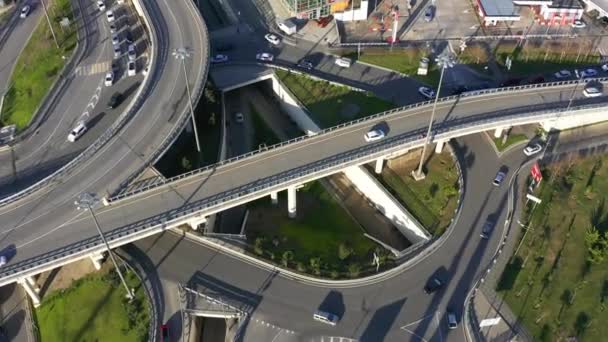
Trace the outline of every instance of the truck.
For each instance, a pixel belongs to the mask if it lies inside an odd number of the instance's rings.
[[[280,30],[281,29],[286,35],[291,35],[297,32],[297,25],[290,19],[286,19],[282,21],[279,21],[277,24]]]

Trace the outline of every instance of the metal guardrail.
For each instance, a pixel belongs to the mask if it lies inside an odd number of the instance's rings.
[[[193,217],[199,216],[201,211],[214,212],[227,204],[246,201],[250,198],[257,198],[260,191],[272,191],[302,182],[304,178],[318,177],[335,172],[345,167],[349,163],[353,165],[362,163],[399,150],[416,147],[424,144],[424,138],[419,138],[417,131],[390,138],[376,144],[366,145],[353,151],[348,151],[332,157],[261,179],[253,183],[229,190],[211,197],[189,203],[181,207],[106,232],[106,238],[110,245],[114,248],[179,224]],[[75,258],[82,258],[89,254],[101,251],[105,248],[99,236],[95,236],[80,241],[17,263],[5,265],[0,272],[0,285],[11,282],[18,278],[66,263]],[[556,117],[556,112],[562,114],[566,112],[565,108],[561,108],[505,115],[497,114],[502,121],[514,123],[515,119],[533,121],[540,121]],[[439,131],[444,130],[438,139],[446,139],[447,129],[462,135],[476,123],[481,122],[481,126],[488,125],[495,122],[495,118],[474,119],[464,118],[461,123],[448,123],[449,128],[440,127]],[[606,107],[606,103],[573,107],[569,110],[570,114],[587,110]]]
[[[186,126],[188,121],[190,118],[189,114],[190,108],[186,106],[178,122],[173,129],[153,154],[148,157],[147,161],[127,178],[125,181],[120,184],[117,191],[126,187],[148,167],[156,163],[164,154],[178,137]],[[192,99],[193,103],[198,103],[204,91],[208,75],[210,54],[209,41],[207,39],[207,46],[203,48],[203,52],[207,52],[206,60],[199,76],[202,82],[198,83],[194,83],[196,87],[193,91],[194,95]],[[208,29],[200,11],[194,7],[193,13],[195,13],[199,17],[204,36],[209,37]],[[194,6],[193,2],[189,0],[185,2],[193,6]]]
[[[9,204],[28,196],[33,193],[49,185],[63,176],[68,174],[78,167],[83,162],[89,159],[115,135],[131,117],[137,113],[146,99],[148,93],[153,89],[153,83],[149,81],[144,83],[143,88],[140,94],[128,111],[124,113],[115,121],[113,125],[109,128],[91,145],[75,158],[63,167],[57,170],[48,176],[29,187],[19,192],[7,197],[0,199],[0,206]],[[151,35],[151,46],[157,47],[157,31],[150,29]],[[154,69],[148,76],[147,80],[153,80],[155,72]],[[151,61],[154,57],[154,53],[151,53]]]
[[[151,183],[144,187],[116,194],[108,199],[108,202],[117,201],[136,194],[150,190],[154,188],[215,169],[228,164],[253,157],[261,153],[282,148],[286,146],[306,140],[313,139],[318,136],[329,134],[337,130],[359,124],[364,124],[382,118],[386,118],[392,115],[397,115],[405,111],[426,106],[432,105],[433,100],[426,101],[392,109],[369,116],[344,123],[328,128],[322,130],[312,136],[302,136],[278,143],[273,145],[260,148],[241,155],[226,159],[217,163],[193,170],[177,176],[156,181]],[[560,81],[548,83],[535,84],[513,87],[487,89],[483,90],[469,92],[464,94],[444,97],[439,99],[439,103],[447,102],[459,98],[516,91],[545,88],[559,86],[573,85],[578,81]],[[608,77],[603,78],[596,79],[603,82],[608,81]],[[604,105],[608,107],[608,103]]]

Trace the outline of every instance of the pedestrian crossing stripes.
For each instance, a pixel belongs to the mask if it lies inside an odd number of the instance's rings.
[[[78,66],[75,70],[75,75],[78,76],[87,76],[97,74],[101,74],[111,70],[110,69],[111,65],[110,62],[106,61],[88,65]]]

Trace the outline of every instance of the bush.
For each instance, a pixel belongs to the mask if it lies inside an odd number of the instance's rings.
[[[338,255],[339,259],[343,261],[349,257],[353,252],[353,249],[344,243],[340,243],[338,247]]]
[[[359,264],[353,263],[348,266],[349,277],[350,276],[351,278],[355,278],[359,276],[361,268]]]

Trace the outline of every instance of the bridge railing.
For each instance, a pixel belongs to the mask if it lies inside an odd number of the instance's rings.
[[[145,186],[130,190],[126,189],[108,198],[108,202],[116,201],[177,181],[205,173],[228,164],[244,160],[265,152],[274,150],[322,135],[330,133],[340,129],[360,124],[366,124],[376,120],[387,118],[405,111],[432,105],[434,100],[429,100],[391,109],[324,129],[313,135],[305,135],[281,142],[273,145],[262,147],[244,154],[226,159],[210,165],[187,172],[170,178],[158,179],[154,182],[149,183]],[[438,103],[442,103],[455,100],[459,98],[476,96],[533,89],[572,85],[576,83],[576,80],[562,81],[501,88],[495,88],[469,92],[458,95],[453,95],[440,98]],[[603,82],[608,81],[608,77],[595,79]]]
[[[205,211],[211,213],[223,210],[227,204],[235,204],[259,197],[260,191],[275,191],[284,187],[304,182],[315,177],[319,178],[327,174],[336,172],[347,165],[360,164],[391,152],[419,146],[424,143],[424,139],[418,137],[418,132],[414,131],[386,139],[375,144],[365,145],[353,151],[347,151],[337,155],[273,175],[211,196],[127,225],[106,232],[105,236],[111,246],[116,247],[150,235],[156,232],[179,224]],[[495,125],[499,118],[499,125],[524,123],[551,119],[561,115],[577,115],[583,111],[606,107],[604,103],[574,107],[566,113],[565,108],[549,109],[502,115],[499,112],[484,118],[462,118],[438,125],[434,133],[436,140],[467,134],[471,129],[482,130]],[[6,265],[0,269],[0,286],[19,278],[64,264],[73,259],[85,257],[90,254],[104,249],[101,239],[96,235],[91,237],[29,259]]]

